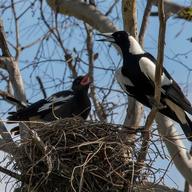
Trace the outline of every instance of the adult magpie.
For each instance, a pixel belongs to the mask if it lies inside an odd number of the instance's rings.
[[[63,118],[67,117],[80,116],[84,119],[86,119],[87,118],[91,108],[91,103],[88,95],[88,91],[90,83],[90,79],[88,74],[84,76],[78,76],[73,82],[71,90],[67,90],[59,92],[56,93],[45,99],[42,99],[32,104],[31,105],[16,112],[10,112],[8,118],[9,121],[42,121],[49,122],[54,120],[58,118]],[[11,132],[17,132],[19,128],[20,127],[16,127],[11,130]]]
[[[124,31],[117,31],[117,32],[105,34],[97,34],[106,38],[102,39],[99,39],[99,41],[106,41],[114,43],[120,47],[123,57],[123,66],[115,72],[116,78],[122,89],[129,95],[133,97],[140,102],[151,109],[154,104],[154,100],[155,80],[156,59],[149,53],[144,51],[138,42],[130,35]],[[192,115],[192,107],[190,103],[183,93],[180,87],[167,71],[164,67],[163,69],[163,73],[161,77],[161,95],[160,104],[166,107],[159,109],[159,112],[179,123],[183,130],[187,138],[192,142],[192,122],[186,114],[185,111]]]

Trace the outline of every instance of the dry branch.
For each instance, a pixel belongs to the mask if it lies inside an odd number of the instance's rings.
[[[1,63],[4,61],[3,65],[7,70],[9,74],[9,77],[13,86],[14,92],[14,94],[16,98],[17,99],[25,103],[26,103],[26,99],[25,95],[24,86],[22,78],[19,67],[17,61],[14,60],[11,55],[9,50],[5,34],[2,20],[0,20],[0,47],[2,51],[3,55],[3,56],[1,59]]]
[[[94,78],[94,60],[93,43],[93,28],[87,24],[85,24],[85,28],[87,33],[87,40],[86,38],[87,49],[88,55],[89,67],[88,71],[92,84],[90,88],[90,95],[94,105],[96,113],[100,121],[106,121],[107,116],[103,106],[103,104],[99,103],[99,101],[97,99],[96,92],[94,84],[95,83]]]
[[[178,134],[175,127],[174,126],[172,121],[168,118],[158,113],[157,116],[156,120],[158,124],[158,130],[162,138],[165,143],[170,155],[172,158],[172,160],[177,168],[183,176],[188,182],[190,184],[192,184],[192,160],[191,156],[189,152],[183,144],[181,136],[178,136]]]
[[[144,40],[145,34],[147,27],[148,21],[151,11],[152,5],[152,1],[154,0],[147,0],[147,4],[145,9],[142,22],[141,27],[139,34],[139,42],[142,47],[144,47]]]
[[[111,21],[95,7],[91,5],[89,5],[85,3],[80,0],[69,0],[71,1],[65,0],[61,1],[51,0],[47,0],[47,2],[52,9],[57,12],[60,13],[71,16],[73,16],[87,23],[91,26],[97,30],[98,30],[101,32],[110,32],[117,31],[117,29],[114,25],[112,21]]]
[[[165,15],[168,16],[179,13],[180,11],[184,9],[189,8],[189,7],[184,6],[180,4],[178,4],[172,1],[168,0],[164,0],[165,11]],[[157,6],[158,6],[158,2],[160,1],[157,0],[153,0],[153,4]]]

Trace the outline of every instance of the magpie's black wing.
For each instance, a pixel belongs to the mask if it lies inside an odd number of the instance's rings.
[[[72,101],[74,97],[74,93],[73,92],[69,90],[70,91],[62,91],[54,94],[46,99],[47,103],[40,107],[37,112],[42,112],[46,113],[48,111],[53,109],[54,108],[52,107],[57,108],[62,105],[62,107],[64,103],[69,103],[69,105]]]
[[[36,116],[37,117],[43,121],[45,116],[50,114],[50,117],[53,116],[53,111],[54,111],[61,107],[60,106],[64,107],[65,102],[67,104],[66,109],[66,110],[70,111],[70,105],[74,96],[73,92],[71,91],[61,91],[45,99],[40,100],[25,108],[20,110],[17,112],[11,112],[9,113],[10,115],[7,120],[18,121],[26,120],[35,119]],[[45,119],[48,120],[50,119]]]
[[[161,91],[164,97],[165,97],[171,100],[178,105],[183,109],[189,113],[192,114],[192,107],[190,103],[183,93],[181,89],[174,79],[171,76],[165,68],[163,68],[162,81],[161,80],[162,85],[162,89]],[[149,59],[156,65],[157,61],[156,60],[151,54],[147,53],[145,53],[145,56]]]
[[[31,117],[39,115],[37,113],[38,109],[47,103],[46,99],[41,99],[43,100],[40,100],[34,103],[27,107],[17,111],[18,112],[9,112],[10,117],[9,115],[7,118],[8,120],[13,121],[25,121],[29,120],[30,116]]]

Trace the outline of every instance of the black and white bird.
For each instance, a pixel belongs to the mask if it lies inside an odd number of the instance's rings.
[[[59,92],[56,93],[45,99],[42,99],[32,104],[31,105],[16,112],[10,112],[8,118],[9,121],[36,121],[49,122],[57,119],[58,118],[72,117],[77,116],[81,116],[84,120],[88,117],[91,107],[91,103],[88,95],[88,91],[90,83],[90,79],[88,74],[84,76],[78,76],[73,82],[71,90],[67,90]],[[16,129],[11,130],[11,132],[16,132],[19,127],[14,128]]]
[[[130,35],[124,31],[118,31],[110,34],[98,34],[106,38],[98,40],[101,41],[106,41],[114,43],[120,47],[123,57],[123,66],[116,71],[116,77],[118,82],[123,90],[129,95],[133,97],[140,102],[151,109],[154,104],[154,100],[155,80],[156,59],[149,53],[144,51],[138,42]],[[192,142],[192,122],[186,114],[185,111],[192,115],[192,107],[190,103],[183,93],[180,87],[167,71],[164,67],[163,69],[163,73],[161,77],[161,97],[160,104],[166,106],[158,111],[175,121],[179,123],[183,130],[187,138]]]

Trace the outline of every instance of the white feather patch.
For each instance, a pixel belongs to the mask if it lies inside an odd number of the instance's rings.
[[[169,99],[165,99],[165,102],[171,109],[176,115],[182,124],[186,124],[187,123],[184,111],[183,109],[174,103],[170,100]]]
[[[58,97],[52,96],[47,99],[47,101],[48,101],[50,102],[44,105],[40,108],[39,108],[38,112],[43,112],[41,111],[47,110],[53,107],[55,103],[56,104],[58,102],[63,102],[64,103],[71,99],[73,96],[74,95],[70,95],[65,97],[62,96]]]
[[[136,40],[134,37],[130,36],[128,37],[130,45],[129,50],[130,53],[135,54],[140,54],[144,53],[144,51],[140,45]]]
[[[155,72],[156,66],[151,60],[146,57],[142,57],[139,62],[139,65],[141,70],[145,75],[147,77],[153,81],[154,83],[155,81]],[[167,85],[171,85],[172,84],[172,80],[168,79],[168,78],[165,74],[164,72],[161,77],[161,86]]]
[[[117,80],[120,85],[120,86],[123,90],[127,92],[126,87],[125,85],[130,86],[134,87],[133,86],[135,85],[131,82],[131,80],[126,77],[122,74],[122,68],[120,68],[115,72],[115,76]]]

